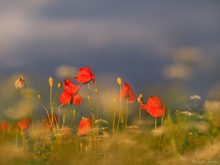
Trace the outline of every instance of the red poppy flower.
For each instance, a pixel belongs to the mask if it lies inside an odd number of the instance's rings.
[[[78,92],[81,87],[81,85],[76,86],[71,80],[67,79],[65,79],[64,82],[64,90],[60,96],[59,99],[62,104],[66,104],[74,102],[73,103],[78,106],[79,105],[80,105],[82,101],[82,97],[78,94]]]
[[[92,128],[92,119],[90,118],[85,118],[83,117],[80,122],[78,128],[78,135],[81,136],[87,134]]]
[[[65,79],[64,82],[64,90],[68,93],[72,95],[73,95],[77,94],[79,90],[81,87],[81,85],[76,86],[71,80],[67,79]]]
[[[25,130],[29,127],[31,123],[31,119],[29,118],[22,118],[24,119],[20,119],[18,122],[18,126],[21,130]]]
[[[136,98],[129,84],[128,83],[124,83],[122,90],[120,93],[120,97],[125,99],[126,100],[130,103],[134,102],[135,100],[136,102]]]
[[[155,96],[151,96],[148,100],[147,104],[142,104],[141,103],[140,108],[144,109],[152,116],[156,118],[159,117],[163,116],[164,112],[165,114],[166,107],[162,102],[162,101],[159,97]]]
[[[95,75],[91,72],[90,68],[82,68],[80,69],[79,69],[78,73],[75,77],[76,80],[81,83],[87,83],[92,80],[93,80],[93,84],[97,84],[96,83]]]
[[[76,96],[75,94],[72,98],[72,103],[73,101],[74,105],[79,106],[80,105],[82,101],[82,97],[78,94]]]
[[[71,97],[72,97],[68,92],[64,91],[63,92],[62,94],[61,94],[59,99],[62,104],[67,104],[71,101]]]
[[[4,131],[3,132],[7,131],[10,127],[10,124],[8,122],[4,121],[0,122],[0,130]]]

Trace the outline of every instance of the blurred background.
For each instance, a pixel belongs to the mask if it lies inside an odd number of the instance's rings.
[[[27,84],[39,91],[47,92],[48,88],[47,83],[48,76],[53,76],[56,81],[63,81],[64,77],[74,76],[79,68],[84,67],[90,67],[97,78],[97,87],[108,89],[112,89],[115,84],[117,88],[116,78],[121,76],[124,81],[129,82],[137,95],[141,92],[147,95],[154,94],[162,95],[166,89],[172,89],[177,91],[188,90],[190,95],[196,94],[204,98],[208,97],[217,99],[219,95],[216,89],[220,89],[220,64],[220,1],[216,0],[208,1],[204,0],[166,1],[131,1],[133,0],[122,1],[92,0],[94,1],[82,0],[78,1],[66,0],[61,1],[55,0],[39,0],[35,1],[25,0],[14,1],[10,0],[0,0],[0,76],[2,84],[6,86],[8,81],[11,86],[17,78],[14,74],[18,76],[23,73],[27,79]],[[3,86],[0,93],[7,93],[10,87],[6,88]],[[109,91],[104,94],[110,95]]]

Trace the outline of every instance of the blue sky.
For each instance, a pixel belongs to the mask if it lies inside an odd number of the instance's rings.
[[[47,75],[54,74],[60,65],[68,65],[77,68],[86,66],[91,67],[96,74],[115,74],[123,77],[132,84],[142,86],[149,83],[171,81],[176,78],[172,70],[181,70],[177,73],[184,75],[177,78],[183,80],[187,85],[201,89],[207,89],[212,85],[219,81],[219,73],[216,71],[220,69],[218,62],[220,59],[220,33],[219,29],[220,25],[220,2],[216,0],[210,1],[200,0],[192,1],[188,0],[182,1],[177,1],[173,0],[167,1],[116,1],[98,0],[90,1],[82,0],[78,1],[66,0],[61,1],[55,0],[45,0],[31,1],[27,0],[15,1],[6,1],[0,0],[0,68],[1,74],[10,74],[16,72],[37,73]],[[177,53],[182,50],[187,50],[185,53],[193,52],[190,60],[184,60]]]

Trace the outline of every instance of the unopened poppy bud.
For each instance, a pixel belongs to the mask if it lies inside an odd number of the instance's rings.
[[[116,101],[115,97],[114,99],[113,97],[113,103],[117,102]]]
[[[39,94],[38,92],[37,97],[39,100],[42,98],[42,94],[40,93]]]
[[[73,110],[73,115],[76,116],[77,112],[76,110]]]
[[[119,77],[117,77],[117,82],[120,86],[122,83],[122,79]]]
[[[49,77],[48,82],[49,82],[49,86],[52,88],[54,84],[54,81],[52,77]]]
[[[91,99],[89,95],[87,97],[89,101]]]
[[[141,94],[139,94],[139,97],[137,99],[138,103],[143,104],[144,104],[144,102],[143,95]]]
[[[98,88],[95,88],[94,90],[97,94],[98,92]]]
[[[59,90],[62,86],[62,83],[60,82],[57,83],[57,87]]]

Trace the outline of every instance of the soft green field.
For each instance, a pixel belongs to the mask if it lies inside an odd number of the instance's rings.
[[[57,81],[51,88],[46,84],[48,91],[42,91],[42,95],[27,85],[27,87],[22,89],[13,89],[13,84],[14,76],[6,81],[10,84],[1,89],[2,93],[6,96],[1,99],[1,120],[7,122],[11,125],[4,130],[4,126],[0,126],[0,165],[24,165],[47,164],[56,165],[60,164],[67,165],[71,164],[76,165],[80,164],[113,165],[161,165],[210,164],[215,165],[220,163],[220,102],[213,100],[204,100],[203,104],[197,106],[202,100],[196,97],[191,97],[194,108],[191,108],[188,102],[179,101],[180,106],[189,107],[189,108],[177,109],[173,108],[172,103],[177,104],[176,100],[181,100],[183,96],[179,96],[177,91],[174,97],[168,94],[167,98],[163,96],[164,103],[167,107],[164,117],[159,117],[155,126],[155,119],[144,110],[140,110],[137,102],[129,104],[123,99],[117,97],[121,88],[117,81],[114,82],[118,87],[115,97],[109,100],[111,106],[108,105],[106,112],[102,104],[102,91],[90,85],[88,92],[89,97],[83,99],[83,104],[79,106],[69,105],[60,105],[58,97],[63,89],[57,90]],[[87,113],[83,114],[88,117],[93,117],[93,128],[88,131],[86,135],[79,136],[77,133],[79,121],[83,116],[82,109],[86,109]],[[49,114],[53,113],[57,115],[56,123],[49,129],[45,127],[45,115],[47,110]],[[27,129],[21,130],[18,125],[20,119],[27,116],[31,118],[31,122]],[[87,90],[87,84],[83,84],[86,92]],[[126,115],[129,115],[126,122]]]

